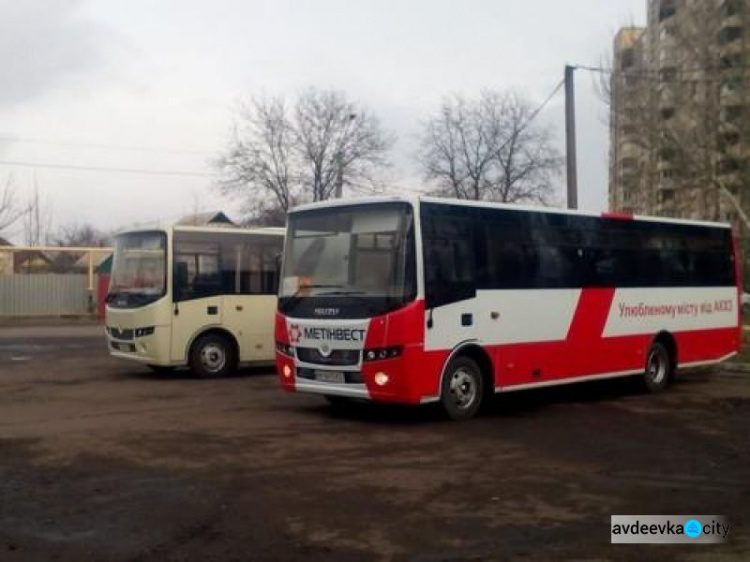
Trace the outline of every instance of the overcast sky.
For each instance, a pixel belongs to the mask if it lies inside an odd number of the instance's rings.
[[[0,162],[11,162],[184,172],[195,175],[176,176],[59,169],[0,164],[0,185],[11,174],[20,194],[26,197],[36,183],[51,212],[55,228],[75,222],[109,229],[157,220],[168,222],[195,210],[224,209],[236,217],[237,205],[218,196],[212,186],[210,161],[225,144],[238,101],[254,93],[292,95],[308,86],[340,89],[379,115],[384,126],[399,136],[392,156],[398,185],[420,188],[419,173],[411,162],[421,121],[433,112],[443,96],[456,91],[473,96],[482,88],[517,89],[539,104],[561,79],[565,63],[598,64],[610,52],[613,35],[620,26],[645,22],[646,0],[178,0],[0,0]],[[608,138],[605,107],[595,93],[595,77],[579,70],[576,78],[580,207],[599,211],[606,207]],[[563,98],[560,93],[538,118],[553,127],[561,150],[564,138]],[[5,233],[20,242],[21,231]]]

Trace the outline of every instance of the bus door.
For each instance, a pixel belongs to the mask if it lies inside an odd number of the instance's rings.
[[[197,333],[208,326],[217,326],[222,324],[223,314],[222,298],[223,284],[220,266],[219,244],[215,242],[182,240],[176,238],[174,249],[173,298],[172,336],[171,341],[171,360],[180,361],[188,358],[189,346]]]
[[[231,289],[223,298],[223,319],[226,328],[238,338],[240,346],[240,361],[272,361],[275,354],[273,332],[274,320],[277,303],[277,290],[278,268],[277,259],[281,252],[282,238],[263,237],[258,240],[245,235],[243,244],[234,244],[225,257],[233,260]]]
[[[425,343],[427,349],[448,351],[465,342],[479,340],[478,322],[480,310],[476,295],[476,268],[474,254],[473,224],[465,216],[435,216],[425,215],[422,220],[424,252],[426,322]]]

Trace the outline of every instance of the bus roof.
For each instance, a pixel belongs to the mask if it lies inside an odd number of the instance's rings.
[[[283,237],[285,233],[285,228],[281,227],[249,227],[201,226],[174,225],[166,227],[144,227],[125,230],[118,233],[118,235],[142,232],[166,232],[170,231],[175,232],[216,233],[237,234],[250,234],[262,236]]]
[[[597,212],[581,210],[573,210],[561,208],[467,200],[437,197],[422,195],[388,195],[380,196],[345,199],[337,199],[320,202],[304,204],[291,209],[290,213],[314,209],[394,202],[405,202],[416,206],[420,202],[425,202],[438,204],[484,208],[504,209],[518,211],[563,214],[615,219],[702,226],[718,228],[732,228],[728,223],[639,215],[634,215],[609,212]]]

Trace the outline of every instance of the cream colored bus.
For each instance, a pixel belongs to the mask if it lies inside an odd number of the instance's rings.
[[[129,231],[116,236],[112,275],[106,302],[106,329],[110,351],[113,356],[140,362],[157,371],[167,371],[186,365],[198,376],[208,378],[225,376],[233,372],[239,362],[265,363],[273,361],[275,349],[273,338],[274,316],[277,300],[278,271],[283,244],[284,228],[243,229],[239,228],[175,226],[167,229]]]

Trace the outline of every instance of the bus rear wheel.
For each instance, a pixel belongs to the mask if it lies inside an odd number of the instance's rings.
[[[457,421],[469,419],[477,413],[482,403],[484,391],[482,375],[479,367],[476,362],[468,357],[459,356],[450,361],[444,374],[441,386],[441,402],[445,411],[450,418]]]
[[[233,373],[236,368],[237,360],[236,353],[233,345],[226,337],[219,334],[211,333],[201,336],[196,340],[191,349],[189,362],[192,372],[199,377],[207,379],[225,377]]]
[[[672,377],[673,366],[669,351],[660,341],[654,341],[648,350],[644,376],[645,387],[652,392],[660,392],[666,389]]]

